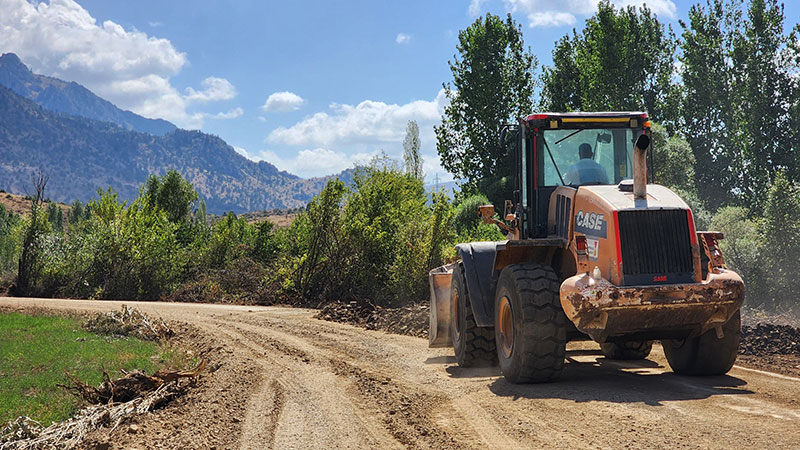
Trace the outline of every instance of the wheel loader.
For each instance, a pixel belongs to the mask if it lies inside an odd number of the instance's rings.
[[[492,205],[480,206],[478,213],[486,222],[497,224],[506,234],[507,241],[462,243],[456,246],[460,261],[430,271],[431,305],[429,335],[429,347],[453,347],[458,364],[463,367],[499,364],[502,375],[514,384],[557,380],[564,366],[566,343],[573,340],[595,340],[607,359],[646,359],[655,340],[661,341],[667,361],[674,373],[692,375],[721,375],[730,370],[736,358],[740,336],[740,310],[745,295],[741,277],[726,267],[718,245],[722,234],[696,230],[691,209],[674,191],[657,184],[648,184],[647,165],[653,163],[648,115],[641,112],[535,113],[503,129],[501,140],[517,136],[509,157],[513,159],[513,191],[499,220]]]

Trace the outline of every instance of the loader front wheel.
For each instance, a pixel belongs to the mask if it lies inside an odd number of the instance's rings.
[[[666,358],[670,366],[675,373],[685,375],[719,375],[727,373],[732,367],[736,359],[740,342],[741,324],[740,311],[737,311],[722,327],[723,335],[721,339],[717,337],[716,330],[712,329],[699,336],[684,340],[663,340],[662,344]]]
[[[566,318],[560,304],[559,295],[559,280],[551,267],[537,264],[515,264],[508,266],[502,271],[498,282],[495,300],[495,337],[498,359],[502,374],[510,383],[535,383],[555,380],[560,374],[564,364],[566,341]]]
[[[496,365],[494,330],[490,327],[486,328],[477,326],[473,314],[465,281],[463,266],[459,262],[454,269],[451,282],[451,333],[456,359],[460,367],[483,367]]]
[[[603,355],[608,359],[621,360],[640,360],[644,359],[650,354],[652,347],[652,341],[625,341],[623,342],[608,342],[600,344]]]

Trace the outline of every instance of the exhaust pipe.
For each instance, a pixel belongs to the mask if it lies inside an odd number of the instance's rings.
[[[636,139],[633,158],[633,188],[634,198],[646,199],[647,172],[646,159],[646,151],[650,144],[650,139],[647,135],[643,134]]]

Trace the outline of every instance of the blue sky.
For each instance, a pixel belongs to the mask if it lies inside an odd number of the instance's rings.
[[[544,65],[548,63],[554,41],[584,21],[594,11],[594,0],[354,1],[164,1],[52,0],[40,3],[23,0],[0,0],[0,52],[15,52],[36,72],[76,81],[118,105],[149,117],[162,117],[186,128],[196,128],[218,135],[252,160],[264,159],[288,171],[305,177],[335,173],[380,151],[399,159],[407,120],[416,119],[421,127],[422,149],[427,177],[450,178],[438,165],[432,128],[438,122],[444,101],[441,83],[451,78],[447,63],[456,50],[457,32],[472,23],[478,14],[511,12],[523,28],[526,42]],[[648,5],[678,32],[677,20],[685,17],[692,0],[649,0]],[[789,24],[800,22],[800,5],[787,1],[786,14]],[[634,0],[615,0],[617,5],[642,3]]]

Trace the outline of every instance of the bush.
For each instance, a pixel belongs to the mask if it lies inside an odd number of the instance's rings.
[[[65,225],[58,220],[58,211],[48,214],[64,226],[63,232],[53,231],[46,212],[40,208],[25,225],[24,266],[28,268],[28,295],[128,299],[157,299],[254,304],[268,304],[280,301],[316,306],[341,299],[386,307],[427,299],[427,271],[455,257],[453,246],[457,240],[503,239],[496,226],[481,223],[477,216],[477,205],[488,203],[485,196],[466,197],[455,211],[444,193],[426,194],[422,181],[383,161],[355,172],[350,188],[339,180],[332,180],[287,229],[277,229],[269,220],[253,224],[230,213],[209,224],[203,219],[202,205],[191,215],[191,207],[197,196],[187,191],[187,183],[172,171],[163,178],[151,177],[131,204],[120,203],[114,191],[99,191],[99,198],[85,206],[76,201]],[[177,194],[164,196],[165,190]]]
[[[764,283],[767,287],[765,302],[776,308],[796,308],[798,305],[796,281],[797,274],[796,270],[800,267],[800,256],[797,251],[800,241],[800,187],[790,182],[784,173],[780,172],[776,177],[768,193],[764,214],[762,230],[763,240],[763,266],[766,272]]]
[[[491,204],[485,195],[480,194],[469,196],[463,199],[455,208],[453,219],[453,225],[458,233],[464,233],[477,227],[482,221],[478,215],[478,210],[479,206]]]
[[[453,227],[456,232],[455,243],[461,243],[483,241],[497,241],[507,239],[495,224],[486,224],[478,215],[478,206],[490,204],[488,199],[481,194],[476,194],[465,198],[456,206],[453,219]],[[455,251],[450,252],[451,257],[455,257]],[[496,214],[494,218],[499,218]]]
[[[0,204],[0,276],[12,271],[17,268],[19,254],[23,229],[20,217],[11,211],[7,211],[4,205]]]
[[[659,124],[653,123],[651,128],[653,141],[652,147],[653,155],[653,177],[656,182],[672,189],[691,193],[696,198],[694,181],[695,173],[695,158],[691,146],[685,139],[678,135],[668,136],[666,129]]]
[[[763,244],[758,221],[749,218],[747,210],[740,207],[723,207],[715,214],[711,223],[711,230],[723,232],[725,237],[720,243],[720,249],[728,267],[740,274],[745,282],[747,287],[746,292],[748,306],[759,306],[763,304],[763,299],[760,294],[764,290],[763,279],[763,273],[761,265],[761,255]]]

